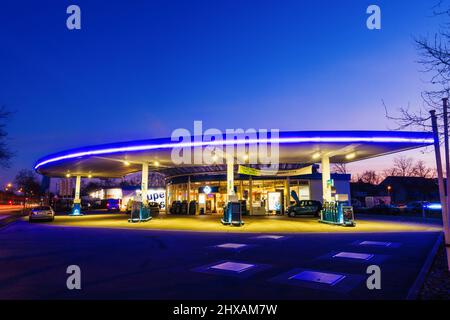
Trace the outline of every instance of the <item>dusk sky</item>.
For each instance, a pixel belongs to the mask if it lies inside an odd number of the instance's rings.
[[[9,145],[16,154],[12,161],[12,168],[0,170],[0,183],[11,180],[19,169],[32,167],[37,158],[69,148],[94,144],[169,136],[176,127],[192,129],[194,120],[203,120],[205,128],[273,128],[283,130],[384,130],[396,127],[385,118],[382,99],[394,110],[401,106],[421,107],[420,93],[425,88],[427,76],[419,72],[418,58],[413,41],[414,36],[431,35],[437,29],[437,20],[431,17],[432,0],[392,1],[370,1],[356,0],[334,1],[265,1],[261,0],[191,1],[52,1],[4,1],[0,2],[0,104],[16,112],[8,122]],[[380,5],[382,12],[382,30],[368,30],[366,26],[366,8],[371,4]],[[82,29],[70,31],[66,28],[66,7],[74,3],[81,7]],[[354,164],[351,169],[382,168],[392,162],[392,156]],[[418,150],[404,154],[419,159],[426,159],[433,165],[431,152],[423,156]]]

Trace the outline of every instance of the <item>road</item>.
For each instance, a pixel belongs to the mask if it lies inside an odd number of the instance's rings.
[[[281,238],[263,239],[256,234],[214,233],[69,227],[27,222],[19,220],[0,229],[0,299],[263,299],[405,299],[421,270],[424,263],[440,234],[436,232],[367,233],[331,233],[288,234]],[[320,285],[288,279],[303,270],[313,270],[344,275],[344,279],[336,286]],[[210,267],[227,261],[252,264],[257,266],[239,274],[219,272]],[[381,290],[368,290],[366,284],[366,268],[373,263],[381,267]],[[69,265],[77,265],[81,268],[82,290],[68,290],[66,286],[67,275],[66,270]],[[372,253],[371,261],[363,261],[345,258],[332,258],[337,252]],[[229,249],[214,247],[229,242],[248,245],[239,249]],[[363,241],[389,241],[391,245],[382,247],[378,245],[359,245]]]
[[[0,215],[8,215],[14,213],[18,211],[21,211],[23,207],[20,205],[0,205]]]
[[[0,205],[0,227],[5,225],[19,218],[23,215],[23,207],[19,205]]]

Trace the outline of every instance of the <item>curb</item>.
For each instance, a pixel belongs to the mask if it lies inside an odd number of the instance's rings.
[[[426,277],[430,270],[437,252],[443,240],[443,234],[441,233],[438,237],[432,249],[428,255],[416,279],[410,289],[406,298],[406,300],[416,300],[419,294]]]
[[[12,215],[4,219],[0,220],[0,228],[3,228],[16,221],[23,217],[23,215]]]

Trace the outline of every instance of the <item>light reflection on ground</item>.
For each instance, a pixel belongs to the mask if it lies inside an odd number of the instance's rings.
[[[357,221],[356,227],[343,227],[319,223],[316,218],[303,217],[291,218],[283,216],[257,217],[251,217],[247,216],[243,217],[245,225],[241,227],[224,226],[220,222],[220,216],[216,215],[210,216],[174,216],[162,214],[158,217],[154,218],[150,221],[141,223],[128,223],[126,214],[100,214],[96,215],[86,215],[77,217],[63,216],[56,216],[54,222],[49,222],[48,225],[57,226],[90,227],[139,229],[160,230],[173,230],[211,232],[229,232],[270,233],[329,233],[380,232],[394,232],[439,231],[442,229],[439,225],[418,221],[409,221],[394,219],[385,220],[365,218]]]

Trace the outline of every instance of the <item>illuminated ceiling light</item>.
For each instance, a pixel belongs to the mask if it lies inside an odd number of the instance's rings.
[[[12,187],[12,185],[13,184],[9,183],[7,185],[8,188]]]
[[[156,167],[160,165],[159,161],[154,161],[154,166],[156,166]]]
[[[90,180],[92,178],[92,174],[89,174],[88,177]]]
[[[318,159],[322,156],[321,155],[320,153],[316,153],[312,155],[312,158],[314,159]]]
[[[70,172],[69,174],[68,172],[65,176],[67,177],[65,178],[70,178],[71,176]]]
[[[353,153],[348,154],[345,156],[347,160],[350,160],[355,158],[356,157],[356,153],[353,152]]]
[[[243,158],[245,162],[246,161],[249,159],[249,158],[248,154],[244,154]]]
[[[130,162],[128,161],[123,161],[123,164],[126,166],[130,166]]]

